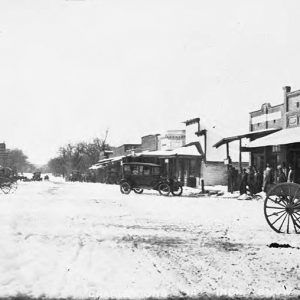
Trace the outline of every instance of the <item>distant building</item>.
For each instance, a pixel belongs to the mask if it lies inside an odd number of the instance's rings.
[[[264,169],[267,163],[273,168],[280,164],[286,166],[291,165],[295,172],[295,182],[300,183],[300,90],[291,91],[291,87],[286,85],[283,89],[283,103],[275,106],[272,106],[268,103],[263,104],[259,110],[250,112],[250,131],[255,134],[261,130],[273,130],[267,135],[251,141],[247,145],[243,150],[250,152],[251,164],[255,166],[259,169]]]
[[[131,154],[132,151],[136,151],[136,150],[141,148],[141,144],[124,144],[118,147],[115,147],[114,150],[113,157],[121,156],[125,156],[126,155]]]
[[[0,143],[0,166],[6,166],[7,156],[8,156],[8,152],[6,148],[6,144],[3,142],[4,143]]]
[[[152,134],[144,136],[141,139],[141,150],[143,151],[147,150],[149,151],[153,151],[158,150],[159,144],[159,138],[160,134]]]
[[[161,150],[173,150],[181,147],[185,145],[186,138],[185,131],[186,130],[168,130],[165,134],[160,136],[159,139],[159,144],[158,149]]]

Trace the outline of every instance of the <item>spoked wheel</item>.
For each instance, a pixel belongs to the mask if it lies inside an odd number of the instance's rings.
[[[171,193],[175,196],[180,196],[182,194],[183,190],[182,186],[179,184],[174,184],[174,186],[172,188]]]
[[[264,213],[267,221],[271,228],[275,231],[279,233],[293,233],[300,234],[300,185],[293,183],[282,183],[274,186],[268,193],[265,200],[264,205]]]
[[[143,193],[143,189],[141,188],[134,188],[133,191],[138,194],[142,194]]]
[[[161,195],[168,196],[171,190],[169,184],[165,183],[161,183],[160,185],[159,183],[158,190]]]
[[[13,182],[11,183],[10,192],[13,192],[11,193],[15,192],[18,186],[17,182]]]
[[[131,188],[128,182],[124,182],[122,183],[121,183],[120,187],[121,193],[125,194],[129,194],[131,190]]]
[[[4,184],[2,185],[1,185],[0,189],[1,187],[1,189],[4,194],[8,194],[9,193],[11,189],[11,185],[9,184]]]

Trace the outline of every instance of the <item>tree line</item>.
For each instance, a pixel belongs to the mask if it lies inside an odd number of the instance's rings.
[[[11,149],[6,151],[5,156],[5,157],[1,159],[1,166],[4,167],[8,167],[12,169],[14,173],[33,172],[37,169],[36,168],[33,164],[28,161],[28,157],[24,154],[22,150],[18,149]]]
[[[95,138],[90,142],[86,142],[84,141],[76,143],[69,143],[66,145],[59,148],[58,152],[58,156],[51,159],[48,163],[48,171],[54,174],[59,175],[66,177],[72,173],[72,172],[76,171],[82,174],[87,172],[89,167],[99,161],[101,155],[104,155],[105,151],[111,150],[111,147],[105,143],[105,140],[99,138]]]

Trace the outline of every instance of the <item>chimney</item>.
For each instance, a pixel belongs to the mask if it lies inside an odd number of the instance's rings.
[[[289,86],[285,86],[283,87],[284,95],[284,111],[285,113],[288,112],[289,109],[288,104],[288,98],[287,94],[291,91],[291,87]]]
[[[285,94],[290,92],[291,91],[291,87],[289,86],[284,86],[283,89]]]

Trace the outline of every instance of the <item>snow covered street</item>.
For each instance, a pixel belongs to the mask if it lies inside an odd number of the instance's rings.
[[[280,235],[271,230],[263,216],[263,201],[241,201],[234,199],[211,197],[162,197],[155,191],[147,191],[140,195],[133,193],[126,195],[121,194],[118,186],[93,183],[51,182],[21,182],[16,192],[8,195],[0,194],[0,296],[13,296],[20,294],[35,297],[42,296],[60,298],[72,297],[77,298],[139,298],[152,297],[212,295],[273,296],[298,296],[300,292],[300,235]],[[281,244],[290,244],[293,248],[269,248],[268,245],[275,242]]]

